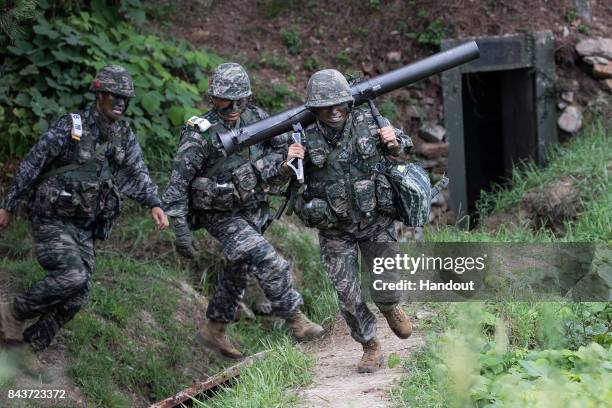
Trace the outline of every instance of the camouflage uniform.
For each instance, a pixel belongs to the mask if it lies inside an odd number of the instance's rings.
[[[119,192],[149,208],[161,206],[156,187],[149,177],[142,153],[135,136],[125,121],[107,122],[94,107],[80,112],[82,134],[75,136],[74,119],[71,115],[64,115],[44,133],[21,163],[1,207],[14,213],[20,199],[33,190],[28,208],[32,223],[34,243],[38,261],[47,271],[47,276],[32,287],[28,292],[17,295],[14,301],[15,318],[22,320],[40,317],[38,321],[23,332],[24,340],[31,343],[34,349],[41,350],[47,347],[59,329],[75,316],[87,301],[94,261],[94,241],[99,234],[108,235],[112,220],[101,229],[100,215],[108,211],[115,211],[112,218],[119,214]],[[102,90],[109,81],[100,83],[96,90]],[[127,88],[126,94],[133,93],[133,88]],[[106,73],[115,74],[112,66]],[[112,201],[114,208],[107,208]],[[97,88],[94,80],[92,88]]]
[[[296,311],[303,302],[300,294],[292,288],[292,275],[290,266],[265,239],[261,232],[269,217],[267,193],[277,189],[289,179],[281,174],[281,165],[286,154],[287,142],[285,135],[277,137],[268,142],[253,146],[226,158],[217,135],[228,130],[228,125],[214,109],[200,117],[191,119],[182,129],[180,143],[173,163],[173,167],[167,189],[163,197],[164,208],[173,221],[179,239],[179,230],[185,230],[186,223],[191,230],[203,227],[220,242],[228,263],[216,286],[207,310],[207,317],[213,321],[227,323],[233,321],[239,301],[243,296],[251,272],[258,280],[276,315],[286,317]],[[241,113],[235,127],[246,125],[264,119],[268,115],[256,106],[248,105]],[[212,78],[218,81],[212,88],[211,95],[226,98],[237,93],[239,97],[249,96],[251,91],[227,89],[233,86],[231,81],[226,85],[218,78]],[[233,71],[238,64],[223,64],[220,68],[227,66],[231,71],[225,75],[246,74],[242,69]]]
[[[305,189],[296,201],[296,213],[307,226],[319,229],[319,241],[321,249],[321,261],[336,289],[340,302],[342,314],[351,330],[352,337],[363,345],[376,337],[376,319],[363,300],[358,279],[358,250],[361,249],[365,261],[376,254],[369,253],[366,242],[394,242],[398,239],[392,222],[395,215],[391,186],[386,176],[376,171],[377,167],[390,152],[380,141],[377,125],[369,109],[361,107],[349,112],[342,129],[336,130],[318,121],[306,129],[303,144],[307,153],[305,160]],[[323,107],[353,101],[348,91],[331,102],[325,88],[330,81],[337,80],[338,71],[324,70],[322,75],[313,75],[316,85],[309,81],[308,107]],[[384,297],[373,297],[380,310],[392,310],[401,300],[401,292],[384,292]],[[394,129],[399,146],[393,153],[406,152],[412,145],[410,138],[398,129]]]

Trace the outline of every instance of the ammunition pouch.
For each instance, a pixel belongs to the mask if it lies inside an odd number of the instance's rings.
[[[242,203],[249,201],[255,194],[255,190],[258,180],[253,168],[253,167],[249,161],[234,169],[232,173],[232,179]]]
[[[37,187],[29,206],[29,211],[33,214],[45,217],[51,217],[55,215],[55,209],[59,196],[63,189],[56,180],[46,180]]]
[[[296,206],[297,210],[296,213],[298,216],[304,223],[307,227],[320,228],[326,228],[333,224],[337,219],[332,215],[331,210],[326,201],[318,198],[314,198],[308,202],[304,202],[303,198],[297,198]]]
[[[336,183],[330,184],[325,187],[325,191],[328,203],[332,210],[340,217],[345,218],[349,216],[348,212],[349,208],[348,196],[346,186],[345,180],[338,180]]]
[[[197,177],[192,182],[190,188],[190,207],[195,210],[210,210],[229,211],[233,209],[234,205],[234,197],[236,193],[236,188],[232,182],[219,183],[210,178],[204,177]]]
[[[69,218],[88,219],[92,220],[96,217],[96,213],[100,191],[100,182],[96,181],[66,181],[59,177],[52,177],[43,181],[37,188],[30,209],[34,214],[38,215],[51,217],[56,216],[64,218]]]
[[[355,196],[355,200],[358,208],[367,217],[371,216],[376,207],[376,196],[375,185],[374,180],[362,180],[356,181],[353,185],[354,192]]]
[[[378,173],[375,180],[376,182],[375,190],[376,194],[377,210],[381,213],[395,218],[396,213],[396,209],[394,204],[393,195],[393,189],[389,180],[384,174]]]

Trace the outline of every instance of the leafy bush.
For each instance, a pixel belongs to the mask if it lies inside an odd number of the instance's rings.
[[[254,102],[271,114],[278,113],[286,108],[287,103],[299,101],[299,97],[287,88],[287,86],[283,84],[276,84],[269,86],[265,86],[259,83],[254,86],[255,90],[253,96]]]
[[[32,19],[34,15],[36,6],[36,0],[7,1],[3,0],[0,3],[0,9],[2,9],[2,13],[0,15],[0,31],[7,35],[12,42],[23,34],[23,27],[20,25],[25,21]]]
[[[303,45],[302,41],[300,37],[300,33],[297,27],[295,27],[291,30],[284,30],[281,32],[281,36],[288,50],[291,55],[296,55],[300,53],[302,49]]]
[[[134,78],[136,96],[130,104],[127,115],[151,164],[163,167],[175,151],[178,128],[185,118],[200,111],[196,106],[201,100],[201,94],[207,90],[207,72],[223,60],[219,57],[203,51],[192,50],[185,42],[165,41],[153,35],[140,34],[129,23],[118,21],[118,15],[107,11],[103,14],[93,14],[83,11],[70,17],[52,20],[39,16],[23,38],[10,45],[5,40],[0,50],[5,57],[0,88],[0,133],[7,135],[8,143],[0,144],[0,158],[23,156],[43,131],[61,115],[83,108],[94,100],[94,95],[87,90],[95,72],[103,66],[112,63],[124,66]]]
[[[316,57],[314,56],[310,56],[304,61],[303,66],[303,68],[308,71],[315,71],[319,69],[320,68],[320,64]]]

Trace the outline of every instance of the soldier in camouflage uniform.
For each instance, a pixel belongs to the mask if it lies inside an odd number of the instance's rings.
[[[132,80],[128,72],[120,66],[110,65],[101,69],[93,80],[90,90],[96,94],[95,104],[81,112],[63,116],[45,132],[22,161],[0,209],[0,229],[5,229],[20,200],[32,190],[29,209],[37,258],[48,274],[25,293],[18,294],[13,302],[0,304],[0,337],[6,342],[24,342],[36,352],[46,348],[60,329],[85,305],[90,288],[94,261],[94,240],[107,238],[114,220],[119,214],[121,192],[150,210],[152,217],[160,230],[168,225],[168,220],[162,209],[156,186],[151,180],[136,138],[128,124],[121,119],[134,92]],[[39,319],[23,332],[25,319]]]
[[[412,142],[401,130],[392,128],[387,120],[387,126],[379,129],[369,109],[352,107],[353,99],[349,85],[341,73],[335,70],[327,69],[315,73],[308,82],[306,107],[316,115],[316,122],[305,130],[303,144],[292,144],[289,148],[287,160],[305,157],[305,189],[296,201],[296,212],[307,226],[319,229],[321,260],[338,293],[342,314],[350,328],[352,337],[363,346],[364,354],[357,367],[358,372],[372,372],[381,367],[383,357],[380,344],[376,337],[376,319],[363,300],[358,280],[358,251],[367,259],[377,255],[369,253],[366,242],[397,242],[396,233],[393,225],[394,209],[391,187],[387,178],[375,169],[389,158],[395,161],[405,161]],[[401,338],[409,337],[412,330],[410,320],[398,305],[401,301],[401,292],[391,292],[373,299],[396,335]]]
[[[244,356],[233,347],[225,333],[227,325],[234,320],[238,302],[242,299],[247,282],[248,274],[252,273],[259,282],[276,315],[285,318],[295,337],[301,339],[322,335],[322,328],[308,320],[300,310],[302,296],[292,288],[292,275],[290,266],[263,237],[261,232],[269,217],[266,192],[278,188],[288,180],[288,175],[281,173],[281,167],[287,148],[286,138],[282,136],[244,150],[229,157],[224,156],[218,134],[265,118],[267,114],[261,109],[249,103],[251,92],[249,77],[243,67],[233,62],[219,65],[214,73],[208,91],[214,108],[200,117],[192,117],[182,129],[180,141],[167,189],[163,197],[164,207],[172,219],[176,234],[176,248],[179,253],[190,258],[195,257],[197,245],[191,231],[203,227],[220,242],[228,262],[216,286],[206,313],[208,320],[199,333],[200,340],[207,346],[227,358],[239,359]]]

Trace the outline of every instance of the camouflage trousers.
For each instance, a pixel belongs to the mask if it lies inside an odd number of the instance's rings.
[[[91,228],[84,228],[63,219],[35,217],[32,222],[34,243],[38,261],[47,272],[47,276],[25,292],[16,296],[14,302],[16,317],[23,320],[37,318],[39,319],[24,331],[24,340],[30,343],[37,350],[43,350],[49,345],[56,334],[87,302],[94,261],[94,243]]]
[[[341,313],[350,329],[352,337],[359,343],[365,343],[372,339],[376,336],[376,318],[367,305],[363,297],[359,281],[359,251],[361,251],[362,260],[367,266],[373,257],[381,255],[372,251],[367,244],[371,242],[398,242],[392,219],[380,215],[362,229],[358,223],[342,228],[319,230],[319,239],[321,254],[321,261],[336,290],[340,303]],[[402,301],[402,291],[385,292],[376,296],[370,288],[370,293],[377,307],[381,310],[388,310],[393,308]],[[370,276],[364,276],[365,280],[370,281]]]
[[[267,219],[266,212],[260,208],[242,210],[235,214],[219,212],[207,212],[201,221],[206,230],[220,242],[227,264],[217,283],[212,298],[209,303],[206,315],[210,320],[228,323],[233,321],[239,303],[243,298],[250,273],[257,279],[266,297],[270,301],[273,313],[280,317],[286,318],[303,304],[302,296],[292,287],[292,271],[289,263],[277,253],[273,246],[261,235],[261,228]]]

